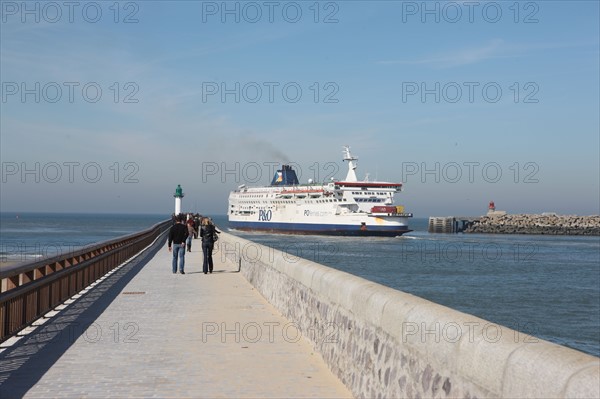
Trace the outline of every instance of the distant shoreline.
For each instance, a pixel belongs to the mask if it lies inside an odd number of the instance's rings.
[[[164,213],[143,213],[121,212],[89,212],[79,211],[75,212],[61,211],[1,211],[0,215],[13,215],[17,216],[24,215],[69,215],[98,216],[104,216],[102,215],[111,216],[159,216],[170,217],[170,214]]]
[[[0,261],[0,269],[14,265],[21,262],[17,261]]]
[[[463,232],[468,233],[501,234],[525,234],[548,235],[559,235],[600,236],[600,215],[586,216],[563,215],[549,214],[517,214],[511,215],[507,214],[503,215],[485,216],[476,221]]]

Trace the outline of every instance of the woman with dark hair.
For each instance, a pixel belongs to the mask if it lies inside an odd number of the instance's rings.
[[[204,274],[211,273],[213,272],[213,265],[212,252],[214,247],[214,243],[218,238],[217,234],[220,233],[209,218],[206,217],[202,219],[201,224],[200,235],[202,240],[203,260],[203,270]]]

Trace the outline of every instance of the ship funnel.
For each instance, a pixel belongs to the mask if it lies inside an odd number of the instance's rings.
[[[277,171],[276,172],[271,183],[271,186],[279,186],[294,185],[298,185],[299,183],[298,179],[295,172],[290,165],[282,165],[282,169]]]

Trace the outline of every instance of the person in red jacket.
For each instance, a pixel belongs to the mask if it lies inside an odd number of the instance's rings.
[[[191,253],[191,250],[192,240],[195,234],[194,221],[190,214],[188,217],[186,224],[188,231],[188,237],[186,242],[187,244],[187,251]]]

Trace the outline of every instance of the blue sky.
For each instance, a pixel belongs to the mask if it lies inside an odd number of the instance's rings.
[[[397,200],[418,217],[484,213],[490,200],[511,213],[555,212],[566,214],[596,214],[600,213],[599,12],[598,1],[466,2],[339,1],[335,2],[211,2],[189,1],[76,2],[71,10],[62,2],[1,2],[0,48],[2,189],[0,193],[1,211],[171,213],[176,184],[185,189],[184,210],[216,214],[226,213],[228,192],[240,184],[268,184],[274,163],[293,162],[301,172],[301,179],[344,178],[347,166],[341,162],[342,146],[348,144],[359,158],[358,177],[406,183]]]

